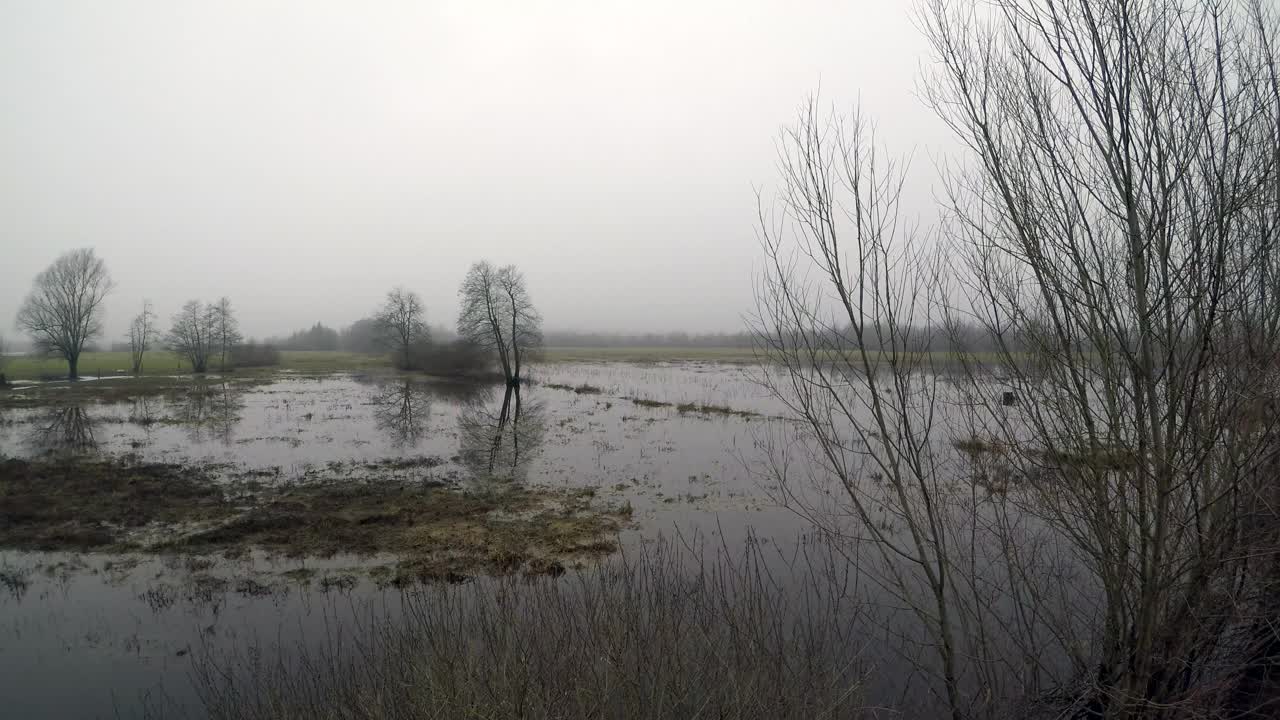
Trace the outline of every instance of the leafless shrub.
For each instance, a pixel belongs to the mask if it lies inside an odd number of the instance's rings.
[[[494,357],[487,349],[465,338],[458,338],[447,342],[419,343],[412,349],[409,364],[412,369],[419,370],[429,375],[445,378],[484,380],[500,377],[494,369]]]
[[[941,66],[925,94],[973,154],[974,168],[949,175],[949,214],[940,243],[912,233],[898,218],[903,169],[875,149],[873,129],[861,116],[824,118],[812,102],[780,144],[782,186],[776,203],[762,203],[760,227],[768,266],[758,289],[757,342],[773,361],[762,379],[803,423],[761,438],[771,460],[762,468],[784,502],[832,533],[869,540],[863,566],[879,588],[880,625],[899,634],[898,648],[952,718],[1042,714],[1088,717],[1228,716],[1266,696],[1257,673],[1277,646],[1272,593],[1277,571],[1275,360],[1280,354],[1279,254],[1274,241],[1280,218],[1280,96],[1274,48],[1275,16],[1258,3],[1038,1],[974,5],[927,2],[923,20]],[[981,477],[1000,486],[979,488],[971,446],[952,447],[953,438],[985,438],[1000,454],[982,453]],[[965,336],[985,338],[987,353],[966,352]],[[932,354],[931,338],[947,338],[948,357]]]
[[[242,339],[239,329],[239,324],[228,296],[223,296],[217,302],[210,305],[209,310],[213,317],[213,338],[219,353],[219,367],[225,371],[227,367],[226,359],[228,354]]]
[[[145,354],[157,338],[158,332],[155,326],[156,316],[149,301],[144,301],[141,312],[130,321],[129,335],[128,339],[131,362],[131,369],[134,374],[141,373]]]
[[[198,300],[189,300],[180,311],[174,315],[171,328],[165,340],[169,349],[186,359],[195,373],[203,373],[207,371],[209,361],[219,349],[218,340],[219,319],[216,306],[206,305]]]
[[[280,351],[272,345],[251,340],[233,346],[230,351],[231,365],[235,367],[243,368],[277,366],[280,362]]]

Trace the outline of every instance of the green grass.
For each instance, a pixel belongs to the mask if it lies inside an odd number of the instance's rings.
[[[10,357],[2,370],[10,379],[39,379],[45,377],[66,376],[68,364],[61,358],[23,356],[25,357]],[[113,375],[128,372],[131,366],[130,353],[122,352],[87,352],[82,354],[79,363],[79,372],[82,377],[94,377],[98,375]],[[189,371],[189,364],[179,362],[178,355],[165,351],[152,351],[144,356],[143,370],[145,375],[166,375]]]
[[[322,351],[282,351],[280,365],[270,368],[254,368],[238,371],[242,374],[274,369],[313,373],[348,371],[390,367],[387,357],[354,353]],[[67,363],[60,358],[29,357],[10,357],[0,370],[11,380],[34,380],[44,378],[66,377]],[[131,364],[129,352],[86,352],[80,357],[79,370],[81,376],[87,378],[115,375],[128,374]],[[184,374],[190,372],[190,365],[170,351],[152,351],[145,355],[142,375],[149,376]],[[218,372],[216,359],[210,369],[211,374]]]

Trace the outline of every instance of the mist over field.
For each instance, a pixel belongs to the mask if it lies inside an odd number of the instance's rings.
[[[912,189],[916,212],[931,212],[931,154],[950,141],[912,93],[925,48],[905,3],[665,2],[389,2],[369,8],[338,2],[0,2],[0,322],[5,333],[35,273],[63,251],[91,245],[106,260],[119,289],[106,301],[106,338],[119,339],[145,296],[166,321],[189,297],[232,297],[250,337],[287,333],[318,321],[341,327],[371,312],[389,286],[403,285],[422,294],[430,322],[452,326],[458,280],[472,261],[487,258],[521,266],[552,330],[737,332],[752,302],[752,273],[758,271],[754,187],[774,183],[776,135],[815,88],[845,108],[860,100],[881,112],[885,140],[917,157],[922,176]]]

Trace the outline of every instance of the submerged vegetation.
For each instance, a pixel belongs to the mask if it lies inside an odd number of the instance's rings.
[[[838,555],[820,541],[783,568],[761,543],[748,544],[745,556],[735,561],[693,539],[658,543],[553,582],[527,583],[504,579],[473,587],[434,586],[408,599],[402,617],[371,618],[342,634],[286,649],[287,662],[263,662],[262,648],[250,642],[227,652],[201,653],[194,661],[196,681],[213,717],[228,720],[280,720],[339,717],[391,720],[429,717],[524,718],[732,718],[748,720],[876,718],[866,701],[870,664],[862,655],[866,645],[860,607]]]

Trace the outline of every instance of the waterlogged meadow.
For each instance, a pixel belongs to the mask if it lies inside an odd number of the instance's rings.
[[[516,394],[500,386],[452,385],[389,373],[209,378],[201,382],[182,377],[20,385],[0,396],[0,462],[3,466],[0,548],[0,697],[21,717],[132,717],[156,710],[200,716],[208,709],[207,659],[253,647],[257,661],[354,631],[373,616],[396,619],[409,599],[445,586],[464,590],[513,579],[530,588],[570,582],[576,575],[635,556],[656,540],[713,545],[735,554],[765,545],[767,565],[785,567],[807,524],[776,504],[752,469],[759,439],[784,411],[752,379],[751,367],[698,363],[655,364],[563,363],[546,365]]]
[[[679,716],[714,706],[736,717],[861,717],[877,703],[925,713],[936,710],[937,695],[909,692],[920,672],[932,672],[928,636],[903,602],[920,600],[885,582],[905,568],[868,539],[904,543],[908,530],[887,501],[891,486],[859,434],[845,428],[841,462],[871,501],[868,518],[856,516],[794,411],[760,383],[769,368],[735,363],[545,363],[518,392],[499,385],[445,383],[392,372],[148,378],[17,385],[0,396],[0,694],[25,717],[411,717],[514,712],[511,702],[538,709],[530,717],[619,716],[660,696],[662,711]],[[1002,544],[991,540],[991,527],[1015,524],[1034,567],[1072,622],[1087,625],[1098,595],[1044,524],[1018,510],[1029,502],[1002,447],[975,435],[972,409],[945,376],[913,379],[942,388],[928,442],[937,488],[977,576],[992,587],[1007,585]],[[999,631],[1009,608],[992,602],[989,647],[1011,644]],[[1044,666],[1069,668],[1069,658],[1044,655]],[[74,676],[75,692],[57,691]]]

